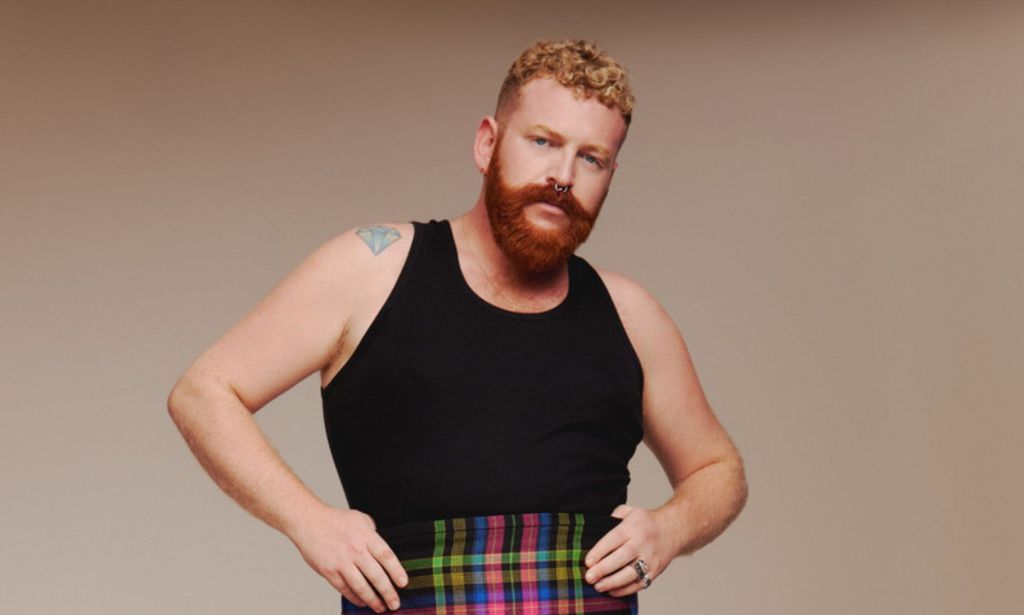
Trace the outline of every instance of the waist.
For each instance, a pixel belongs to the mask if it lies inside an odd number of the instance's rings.
[[[396,554],[409,577],[408,586],[396,588],[401,602],[400,613],[432,615],[476,612],[475,606],[487,606],[487,612],[513,614],[594,613],[632,615],[638,613],[637,594],[619,597],[597,591],[584,577],[586,570],[584,559],[589,549],[620,522],[618,518],[599,513],[543,511],[539,512],[485,515],[428,520],[378,527],[377,531]],[[374,613],[369,607],[359,607],[341,596],[342,613]]]

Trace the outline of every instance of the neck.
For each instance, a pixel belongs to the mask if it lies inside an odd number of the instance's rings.
[[[564,288],[567,279],[568,266],[564,264],[548,272],[536,272],[519,269],[503,254],[495,241],[482,195],[472,209],[452,221],[459,229],[456,234],[457,238],[469,241],[471,245],[465,246],[473,259],[477,259],[493,282],[508,292],[524,295],[536,295]]]

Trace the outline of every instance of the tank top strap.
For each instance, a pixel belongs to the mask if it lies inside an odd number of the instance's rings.
[[[570,288],[572,305],[574,309],[591,308],[604,299],[603,285],[596,271],[583,257],[573,253],[568,260],[569,273],[572,283]]]
[[[641,392],[643,387],[643,371],[641,363],[612,298],[609,290],[597,270],[583,257],[573,254],[570,258],[569,264],[577,291],[574,300],[574,309],[598,312],[597,317],[601,319],[621,344],[623,352],[618,355],[626,362],[625,367],[634,372]]]
[[[451,292],[454,286],[454,281],[447,267],[447,250],[444,225],[446,221],[432,218],[426,221],[411,220],[414,230],[412,245],[403,269],[408,271],[402,273],[410,278],[409,285],[414,287],[407,295],[396,299],[403,309],[415,309],[422,297],[422,293],[434,294]]]
[[[427,222],[411,220],[414,230],[414,240],[418,238],[419,248],[415,256],[417,261],[422,261],[421,269],[425,267],[435,271],[442,271],[446,249],[443,225],[446,222],[431,218]]]

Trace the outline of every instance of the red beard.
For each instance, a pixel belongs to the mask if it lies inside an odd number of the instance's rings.
[[[516,268],[532,272],[546,272],[563,265],[590,234],[607,191],[602,196],[598,204],[598,211],[591,215],[579,203],[569,190],[563,193],[555,192],[553,184],[542,185],[528,184],[518,187],[510,187],[502,177],[499,153],[501,142],[499,137],[485,177],[485,203],[493,235],[499,248]],[[546,202],[560,207],[568,217],[568,224],[563,229],[547,230],[536,227],[526,217],[524,211],[526,206],[540,202]]]

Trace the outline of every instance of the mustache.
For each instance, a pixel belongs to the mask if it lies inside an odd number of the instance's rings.
[[[588,220],[592,218],[580,204],[570,190],[563,192],[556,191],[553,184],[529,184],[515,190],[515,199],[520,207],[535,202],[545,202],[559,207],[572,218],[584,219]]]

